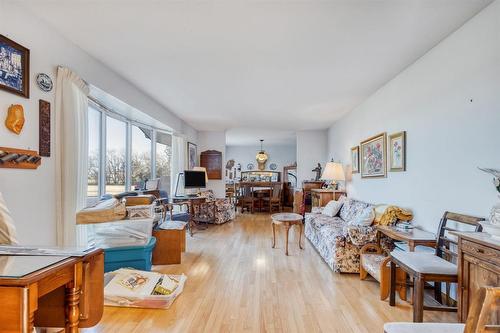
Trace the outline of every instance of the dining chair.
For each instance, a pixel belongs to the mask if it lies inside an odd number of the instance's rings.
[[[272,188],[268,197],[264,197],[263,199],[265,203],[269,208],[269,211],[271,214],[276,207],[280,213],[282,209],[282,200],[281,196],[282,192],[282,186],[281,184],[277,184],[272,186]]]
[[[458,253],[458,245],[457,238],[452,232],[465,231],[481,231],[482,229],[480,222],[485,220],[482,218],[449,212],[445,212],[440,222],[436,242],[436,248],[435,253],[394,251],[390,252],[390,299],[389,304],[395,307],[395,295],[397,283],[396,273],[398,268],[407,273],[413,283],[413,322],[423,322],[423,310],[442,311],[457,311],[457,307],[449,305],[449,287],[450,283],[457,283],[458,279],[457,265]],[[424,290],[426,282],[433,282],[434,286],[434,298],[441,306],[436,306],[424,305]],[[447,305],[442,305],[442,283],[446,283],[446,293]]]
[[[243,213],[245,209],[251,213],[255,212],[254,211],[254,205],[255,199],[253,191],[253,187],[248,185],[243,185],[242,187],[241,185],[242,194],[240,198],[239,197],[239,201],[241,208],[241,213]]]

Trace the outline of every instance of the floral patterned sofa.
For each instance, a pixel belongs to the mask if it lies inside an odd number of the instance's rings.
[[[330,268],[336,272],[351,273],[359,273],[360,251],[361,247],[366,244],[374,241],[376,237],[376,229],[372,226],[365,226],[349,225],[368,207],[374,207],[374,205],[353,199],[345,198],[344,203],[338,215],[334,217],[321,214],[323,208],[314,208],[312,212],[305,214],[305,235],[314,246]]]

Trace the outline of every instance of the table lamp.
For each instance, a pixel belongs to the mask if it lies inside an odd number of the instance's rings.
[[[325,167],[323,173],[321,177],[322,180],[331,181],[330,185],[327,187],[330,189],[335,189],[335,190],[339,189],[337,181],[345,181],[345,175],[343,167],[344,166],[340,163],[334,162],[332,158],[332,161],[328,162]]]

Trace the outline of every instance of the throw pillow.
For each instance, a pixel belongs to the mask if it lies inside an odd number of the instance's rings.
[[[1,193],[0,194],[0,244],[5,245],[17,245],[16,234],[14,224],[14,222]]]
[[[351,224],[353,225],[362,226],[369,226],[372,224],[375,217],[375,212],[372,206],[366,207],[356,218],[352,220]]]
[[[326,215],[332,217],[336,216],[340,210],[343,204],[343,201],[338,200],[340,201],[331,200],[323,209],[322,212],[323,215]]]

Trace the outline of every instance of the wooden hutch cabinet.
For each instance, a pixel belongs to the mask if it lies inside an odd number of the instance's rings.
[[[459,321],[465,322],[472,302],[479,288],[485,286],[491,286],[496,287],[500,286],[500,241],[495,239],[489,234],[481,232],[465,232],[463,233],[457,233],[458,237],[459,258],[458,275],[458,284],[459,288],[458,303],[458,311]],[[500,309],[490,320],[492,324],[500,325]]]

